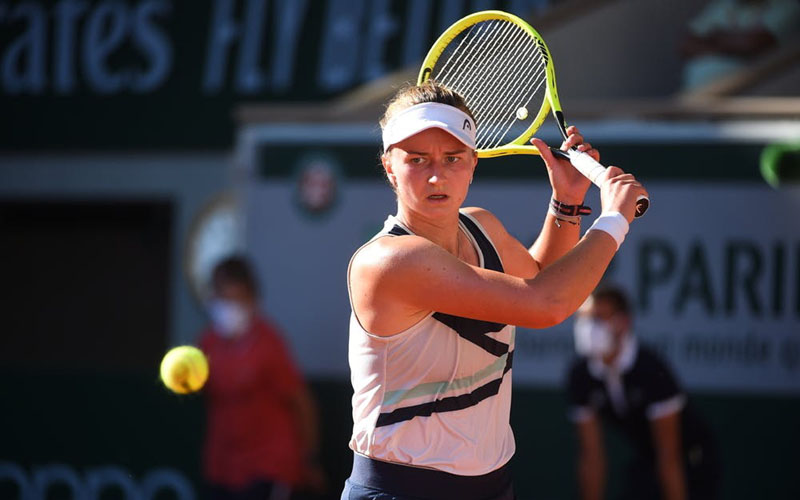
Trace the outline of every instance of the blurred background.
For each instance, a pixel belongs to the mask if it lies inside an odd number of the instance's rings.
[[[469,12],[496,7],[522,16],[541,32],[553,54],[564,113],[602,153],[603,161],[633,171],[649,188],[653,207],[635,224],[607,276],[634,296],[637,335],[663,353],[715,435],[722,455],[722,499],[800,499],[800,145],[800,20],[797,0],[759,2],[765,19],[714,19],[708,1],[672,0],[95,0],[0,0],[0,315],[0,498],[203,498],[200,461],[204,425],[203,396],[170,394],[158,381],[158,362],[170,346],[195,343],[206,321],[203,301],[213,263],[234,252],[250,257],[263,288],[261,306],[285,332],[287,345],[317,400],[321,430],[320,460],[329,479],[328,491],[304,497],[337,498],[350,467],[350,388],[347,361],[348,300],[344,275],[350,255],[394,212],[394,198],[379,169],[379,119],[386,99],[402,84],[412,80],[428,47],[445,27]],[[517,437],[516,488],[521,499],[576,498],[573,429],[566,417],[565,374],[574,353],[570,321],[546,331],[518,331],[512,423]],[[467,203],[493,210],[519,240],[530,244],[537,234],[551,193],[541,162],[535,156],[481,160]],[[755,28],[729,49],[703,46],[703,39],[726,23]],[[617,491],[629,447],[611,434],[610,493]],[[546,122],[538,136],[557,145],[558,132]],[[594,188],[587,204],[600,207]]]

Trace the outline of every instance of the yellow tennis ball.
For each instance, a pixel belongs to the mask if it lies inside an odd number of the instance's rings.
[[[173,348],[166,353],[160,365],[160,375],[164,385],[175,393],[186,394],[194,392],[202,388],[207,379],[209,370],[207,359],[201,350],[192,346],[185,345]]]

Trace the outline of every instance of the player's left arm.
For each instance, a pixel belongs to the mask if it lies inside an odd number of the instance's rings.
[[[680,420],[681,410],[673,412],[651,420],[651,431],[655,448],[657,472],[662,488],[663,493],[662,497],[666,500],[686,500],[686,484],[682,456]]]
[[[552,199],[566,205],[582,205],[591,182],[566,159],[555,157],[545,143],[535,137],[531,142],[538,148],[544,161],[552,189]],[[574,220],[559,220],[548,210],[539,236],[528,251],[541,269],[558,259],[575,246],[580,239],[581,225]],[[600,153],[586,141],[576,126],[569,126],[567,130],[567,139],[561,144],[561,150],[565,151],[573,147],[588,154],[599,163]]]
[[[477,219],[489,233],[503,261],[505,273],[526,279],[533,278],[540,270],[561,257],[574,247],[580,239],[580,225],[562,221],[557,224],[554,216],[548,211],[540,234],[531,247],[527,248],[509,233],[498,219],[488,211],[479,208],[471,207],[463,210]],[[574,168],[568,160],[556,158],[541,141],[542,153],[553,190],[553,198],[569,205],[579,205],[583,203],[586,192],[591,184],[589,180]],[[562,151],[574,146],[581,151],[586,152],[599,162],[599,152],[586,143],[576,127],[568,127],[568,140],[562,144]]]

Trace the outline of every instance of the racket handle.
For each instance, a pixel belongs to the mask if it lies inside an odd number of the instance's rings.
[[[569,149],[567,152],[569,159],[573,166],[593,183],[599,187],[601,186],[597,179],[606,169],[606,167],[596,161],[589,155],[583,152],[578,151],[574,149]]]
[[[600,185],[597,180],[600,175],[606,170],[606,167],[594,160],[591,156],[586,153],[571,149],[565,152],[555,148],[550,149],[555,155],[569,160],[576,169],[589,179],[593,183],[599,187]],[[637,199],[634,217],[638,218],[644,215],[650,204],[649,200],[646,196],[640,195]]]

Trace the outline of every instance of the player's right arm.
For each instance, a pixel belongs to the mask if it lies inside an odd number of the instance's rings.
[[[600,500],[604,498],[606,479],[606,462],[604,445],[600,423],[596,417],[592,415],[576,422],[579,447],[577,464],[580,493],[581,500]]]
[[[530,279],[524,279],[493,271],[468,265],[428,240],[417,236],[383,237],[361,249],[354,257],[350,272],[350,292],[356,316],[367,331],[379,335],[390,335],[404,330],[432,311],[488,321],[534,328],[544,328],[560,323],[576,310],[598,283],[616,250],[616,244],[611,236],[601,231],[590,231],[572,251]]]
[[[526,279],[468,265],[425,238],[414,236],[383,237],[364,247],[354,256],[349,273],[350,294],[356,316],[367,331],[379,335],[390,335],[405,330],[432,311],[470,318],[531,328],[546,328],[560,323],[576,310],[598,284],[617,249],[617,243],[609,233],[597,230],[587,232],[575,247],[533,277]],[[633,219],[637,197],[647,192],[632,176],[610,166],[605,173],[606,179],[601,190],[602,208],[620,212],[629,222]]]
[[[350,295],[356,316],[365,330],[377,335],[391,335],[407,329],[432,311],[480,320],[532,328],[546,328],[561,323],[579,307],[598,284],[618,248],[616,240],[606,231],[593,230],[587,232],[575,247],[533,277],[527,279],[468,265],[429,240],[413,235],[380,238],[359,250],[354,257],[349,272]],[[621,213],[629,223],[633,220],[637,198],[646,192],[633,176],[612,165],[602,174],[601,197],[603,212],[614,211]]]

